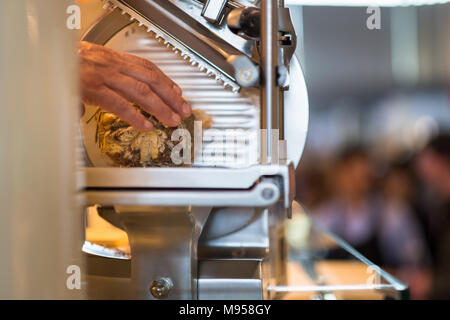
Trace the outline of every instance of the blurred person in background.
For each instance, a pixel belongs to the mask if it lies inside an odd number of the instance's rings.
[[[343,151],[337,160],[333,175],[333,196],[315,211],[314,216],[322,226],[341,237],[363,255],[377,265],[385,267],[393,267],[403,276],[402,280],[411,283],[412,298],[424,298],[426,293],[426,280],[420,281],[416,288],[411,280],[417,275],[416,271],[421,270],[427,263],[427,252],[424,239],[418,223],[407,201],[409,190],[405,189],[404,181],[392,173],[388,180],[384,183],[384,193],[378,193],[374,191],[374,170],[373,165],[367,153],[361,147],[352,147]],[[337,249],[329,252],[329,258],[344,259],[349,258],[348,254],[343,250]],[[393,195],[386,196],[384,195],[392,191]],[[425,281],[425,285],[420,284]]]
[[[431,236],[431,245],[433,261],[433,279],[431,289],[431,297],[435,299],[450,299],[450,134],[441,134],[431,140],[427,146],[420,152],[416,160],[416,168],[426,187],[425,191],[428,191],[427,212],[427,224],[428,230]]]
[[[380,231],[381,237],[381,248],[384,253],[385,259],[384,263],[389,267],[394,268],[399,279],[408,283],[411,291],[411,298],[416,299],[422,299],[429,298],[431,278],[430,267],[431,260],[429,250],[425,236],[425,231],[423,226],[418,218],[420,211],[416,202],[417,194],[417,180],[413,172],[408,163],[394,163],[388,170],[381,181],[380,190],[382,227]]]
[[[379,210],[379,206],[375,198],[372,193],[373,176],[371,163],[366,153],[360,147],[352,147],[343,151],[337,158],[331,178],[331,183],[332,197],[315,210],[314,215],[322,226],[335,233],[353,246],[364,255],[368,256],[373,261],[378,264],[381,260],[378,242],[375,238],[375,224]],[[329,255],[336,258],[341,258],[341,252],[334,252]]]
[[[316,156],[311,156],[303,160],[303,165],[296,170],[296,199],[312,212],[329,197],[329,188],[326,177],[327,175],[327,171],[323,163],[317,160]]]

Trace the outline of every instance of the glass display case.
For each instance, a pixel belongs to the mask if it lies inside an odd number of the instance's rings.
[[[287,284],[271,286],[267,289],[280,299],[372,299],[408,299],[408,286],[397,279],[362,255],[339,237],[321,228],[299,204],[294,204],[292,219],[285,222],[285,231],[287,246]],[[345,253],[345,259],[339,259],[331,258],[337,250]]]

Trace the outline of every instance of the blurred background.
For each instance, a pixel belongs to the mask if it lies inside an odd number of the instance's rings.
[[[297,198],[318,222],[348,242],[373,262],[383,267],[411,286],[411,298],[450,298],[450,153],[450,34],[450,4],[426,6],[381,8],[381,29],[369,30],[365,24],[368,18],[367,7],[295,7],[294,13],[302,22],[302,39],[298,53],[304,69],[310,102],[310,124],[305,152],[297,173]],[[342,259],[342,252],[329,253]]]

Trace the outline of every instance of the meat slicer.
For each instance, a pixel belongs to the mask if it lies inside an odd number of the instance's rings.
[[[288,10],[280,0],[110,0],[105,3],[105,14],[83,35],[83,40],[144,57],[152,61],[182,88],[185,99],[195,108],[204,110],[213,120],[212,127],[204,130],[201,142],[193,146],[197,156],[191,166],[132,168],[109,167],[93,140],[96,129],[86,124],[86,117],[92,116],[94,109],[88,106],[81,127],[86,158],[84,197],[88,206],[95,206],[103,219],[126,231],[129,241],[130,253],[88,242],[83,247],[87,263],[87,279],[89,298],[152,299],[269,299],[278,298],[267,288],[285,283],[286,253],[282,225],[290,217],[295,192],[294,171],[300,160],[305,141],[308,121],[308,103],[305,81],[296,54],[296,32]]]

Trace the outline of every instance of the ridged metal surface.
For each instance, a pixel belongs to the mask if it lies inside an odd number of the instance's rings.
[[[137,25],[144,28],[147,32],[152,34],[161,43],[186,60],[195,65],[202,71],[206,71],[208,75],[214,76],[217,82],[218,82],[226,87],[231,87],[233,91],[237,91],[241,88],[233,81],[232,81],[214,66],[214,61],[207,61],[197,56],[194,52],[159,28],[158,26],[143,18],[140,14],[133,10],[126,4],[119,0],[105,0],[105,8],[110,8],[120,10],[122,14],[130,19],[130,21],[136,21]],[[193,4],[188,5],[193,8]]]
[[[225,87],[216,81],[213,76],[209,76],[173,51],[170,47],[166,46],[137,25],[131,25],[118,33],[115,37],[108,42],[107,46],[114,49],[132,54],[148,59],[155,64],[182,88],[184,97],[194,109],[202,109],[213,118],[212,128],[204,130],[203,141],[203,157],[202,161],[195,160],[194,165],[201,166],[214,166],[243,167],[256,163],[258,155],[258,144],[257,135],[259,127],[259,91],[255,89],[243,89],[237,92]]]

